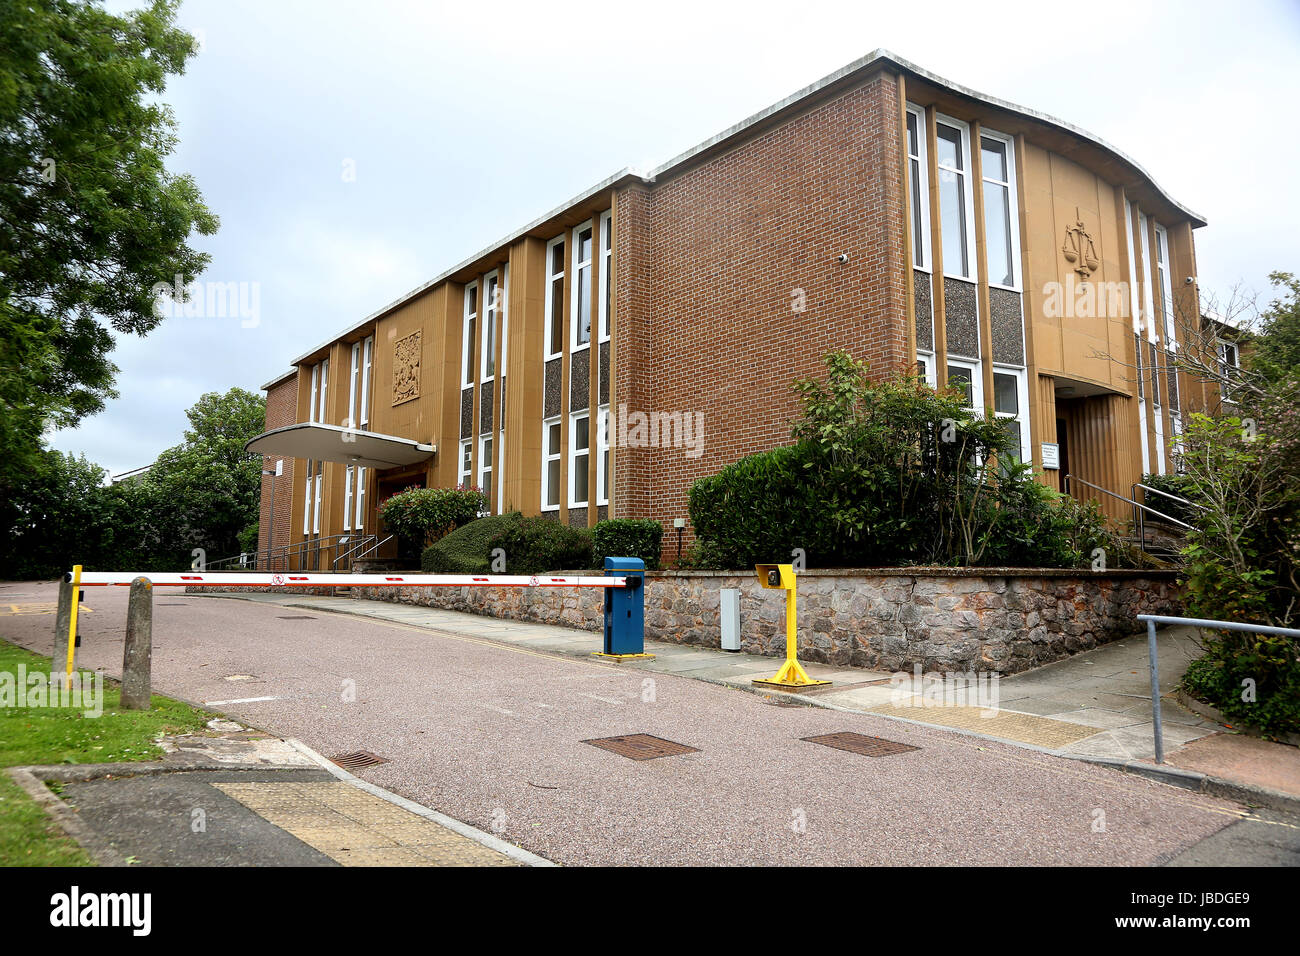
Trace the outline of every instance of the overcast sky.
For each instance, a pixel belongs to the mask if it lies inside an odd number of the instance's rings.
[[[170,166],[191,173],[222,222],[218,235],[197,241],[213,257],[205,281],[257,284],[259,319],[172,317],[146,338],[122,337],[115,353],[121,397],[78,429],[57,433],[53,446],[84,454],[114,474],[146,464],[183,436],[185,410],[207,391],[257,387],[287,370],[289,360],[624,166],[652,167],[880,46],[957,83],[1057,116],[1105,139],[1140,162],[1171,195],[1210,221],[1195,235],[1202,289],[1219,295],[1238,283],[1265,292],[1270,269],[1300,270],[1300,198],[1295,167],[1300,141],[1294,106],[1300,98],[1300,5],[1294,0],[1144,5],[1136,0],[1061,4],[800,2],[502,3],[299,0],[185,0],[179,23],[202,39],[202,52],[167,90],[179,124],[180,145]]]

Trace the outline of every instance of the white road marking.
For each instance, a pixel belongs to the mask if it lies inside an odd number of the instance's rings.
[[[620,700],[612,699],[592,694],[582,693],[580,695],[591,699],[610,704],[621,706],[624,702]]]
[[[218,706],[278,700],[283,698],[275,696],[262,696],[249,698],[225,700],[204,701],[204,706]]]

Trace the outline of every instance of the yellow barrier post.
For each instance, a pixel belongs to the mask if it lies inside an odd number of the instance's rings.
[[[756,565],[756,573],[761,584],[764,589],[780,589],[786,591],[786,661],[773,678],[752,680],[754,684],[777,687],[784,689],[802,689],[820,686],[828,686],[833,682],[811,679],[797,660],[797,585],[793,565]]]
[[[64,685],[65,690],[70,689],[72,672],[73,672],[80,592],[79,588],[82,566],[75,565],[72,572],[72,594],[69,618],[69,625]]]

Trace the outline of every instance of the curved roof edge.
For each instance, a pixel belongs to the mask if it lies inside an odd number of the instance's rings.
[[[296,366],[311,356],[421,294],[504,246],[510,245],[534,229],[603,191],[632,178],[650,184],[661,176],[671,174],[705,152],[741,136],[765,120],[871,67],[888,64],[966,98],[1051,126],[1087,141],[1121,160],[1146,180],[1165,201],[1188,217],[1197,228],[1208,224],[1202,216],[1176,200],[1134,159],[1095,134],[1045,113],[979,92],[935,74],[883,48],[877,49],[827,75],[647,172],[629,166],[606,178],[387,304],[292,360],[290,364]]]

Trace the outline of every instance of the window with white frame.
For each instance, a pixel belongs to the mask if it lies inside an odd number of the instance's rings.
[[[311,381],[311,392],[309,406],[309,421],[314,423],[318,422],[323,423],[327,421],[327,397],[329,360],[325,359],[312,368]]]
[[[589,479],[588,468],[590,452],[590,423],[588,413],[572,416],[570,421],[569,436],[569,459],[568,463],[569,479],[569,507],[586,506],[589,499]]]
[[[312,514],[312,533],[319,535],[321,528],[320,522],[323,493],[322,481],[323,463],[318,461],[315,469]]]
[[[1021,461],[1030,461],[1032,454],[1029,430],[1027,426],[1028,388],[1025,370],[1011,367],[994,366],[993,375],[994,398],[993,409],[996,418],[1003,422],[1016,447],[1015,457]]]
[[[923,383],[935,388],[936,381],[934,375],[934,358],[933,354],[928,352],[918,351],[917,355],[916,370],[917,376]]]
[[[1176,324],[1173,300],[1168,245],[1168,235],[1165,228],[1157,224],[1155,228],[1156,246],[1156,263],[1161,302],[1165,347],[1171,353],[1177,351],[1177,343]]]
[[[557,358],[563,351],[564,282],[565,278],[565,236],[561,235],[550,241],[547,247],[547,287],[545,307],[545,359]]]
[[[982,415],[984,407],[982,372],[979,364],[949,357],[947,364],[947,387],[961,393],[963,404],[978,415]]]
[[[477,327],[478,299],[478,281],[466,285],[464,292],[464,303],[462,345],[462,388],[472,387],[475,381],[473,366],[474,345]]]
[[[458,484],[464,488],[470,487],[472,482],[472,440],[467,439],[460,442],[460,450],[458,480]]]
[[[367,468],[358,465],[355,470],[356,488],[354,498],[354,511],[353,530],[361,533],[364,529],[366,484]]]
[[[1139,254],[1142,266],[1143,284],[1143,319],[1148,341],[1154,343],[1158,338],[1158,324],[1156,320],[1153,295],[1154,279],[1150,258],[1150,237],[1149,222],[1147,216],[1139,210],[1138,217],[1139,228],[1138,232]]]
[[[944,118],[936,122],[936,143],[944,273],[949,276],[968,279],[972,278],[973,248],[973,199],[969,185],[969,127],[961,121]]]
[[[493,438],[489,436],[480,437],[478,471],[478,485],[484,493],[488,511],[492,512],[494,499],[493,474]]]
[[[1219,362],[1221,378],[1220,388],[1222,398],[1227,401],[1232,401],[1232,391],[1231,384],[1239,370],[1239,352],[1237,343],[1229,340],[1219,339],[1218,344]]]
[[[349,428],[358,428],[359,390],[362,374],[362,342],[354,342],[350,350],[349,404],[347,418],[343,425]]]
[[[909,183],[911,201],[913,264],[916,268],[930,271],[930,232],[927,147],[925,113],[923,109],[909,104],[906,112]]]
[[[599,305],[599,341],[604,342],[610,339],[610,324],[612,312],[612,211],[607,211],[600,216],[600,244],[601,248],[599,282],[601,286],[598,297]]]
[[[374,336],[370,335],[363,342],[363,371],[361,387],[361,405],[359,425],[363,428],[368,428],[370,421],[370,395],[372,380],[372,371],[374,355]]]
[[[560,507],[561,483],[561,466],[562,454],[561,421],[558,417],[543,421],[542,452],[542,482],[541,507],[543,511],[556,510]]]
[[[592,319],[591,309],[593,240],[593,225],[589,222],[573,229],[573,287],[570,314],[572,330],[571,349],[575,351],[590,344]]]
[[[610,421],[610,412],[609,405],[598,408],[597,445],[598,458],[597,463],[597,505],[608,505],[609,500],[610,454],[610,441],[609,437]]]
[[[1019,244],[1017,236],[1018,215],[1014,168],[1013,142],[1008,136],[985,130],[981,135],[981,171],[983,182],[983,205],[988,281],[993,285],[1019,290]]]
[[[305,537],[311,533],[311,517],[314,488],[313,473],[315,461],[308,458],[306,462],[306,475],[305,480],[303,534]]]
[[[509,315],[508,290],[509,282],[509,267],[508,263],[502,268],[501,281],[496,293],[497,305],[501,319],[500,346],[500,374],[504,382],[508,366],[508,337]]]
[[[354,484],[354,465],[348,464],[345,470],[345,483],[342,528],[345,531],[350,531],[352,526]]]
[[[483,382],[491,382],[495,377],[497,362],[497,317],[499,306],[500,289],[498,273],[494,271],[484,278],[484,289],[483,310],[484,314],[482,351],[480,363],[480,375]]]

